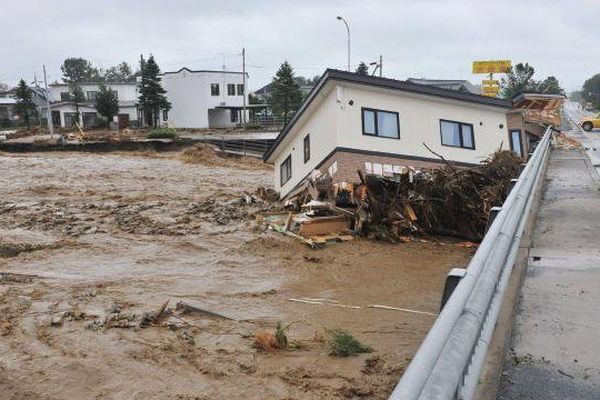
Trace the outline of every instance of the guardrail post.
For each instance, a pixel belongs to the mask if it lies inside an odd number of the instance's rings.
[[[221,138],[221,149],[224,153],[225,149],[224,139],[222,136]]]
[[[488,218],[487,224],[485,229],[485,233],[487,233],[495,219],[502,209],[502,207],[498,207],[496,206],[491,208],[489,213]]]
[[[466,269],[462,268],[453,268],[447,275],[442,296],[440,308],[440,312],[444,307],[450,297],[462,278],[466,275]]]

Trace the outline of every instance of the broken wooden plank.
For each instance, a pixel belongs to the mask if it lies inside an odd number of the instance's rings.
[[[303,237],[291,231],[286,231],[284,226],[272,225],[270,226],[276,231],[284,234],[294,238],[301,241],[302,242],[312,248],[317,248],[317,245],[311,240]]]
[[[292,221],[293,213],[290,211],[285,223],[284,229],[286,230],[284,231],[289,231],[291,226]]]
[[[176,305],[176,309],[184,312],[185,313],[194,313],[210,317],[223,319],[235,321],[235,319],[204,309],[198,307],[189,303],[183,301],[179,301]]]
[[[366,307],[370,308],[383,309],[388,310],[401,311],[411,313],[427,315],[436,316],[439,314],[424,311],[414,310],[402,308],[393,307],[382,305],[369,305]]]
[[[336,233],[344,232],[348,230],[348,221],[346,217],[340,216],[328,217],[312,218],[311,220],[303,222],[300,227],[299,236],[308,237],[320,235],[326,235]]]

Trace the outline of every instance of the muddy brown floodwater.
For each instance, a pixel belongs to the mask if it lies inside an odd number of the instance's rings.
[[[83,154],[79,153],[10,155],[0,153],[0,398],[11,399],[296,399],[387,398],[433,321],[435,316],[367,307],[381,305],[437,313],[443,281],[449,267],[465,264],[473,252],[449,242],[415,242],[395,245],[360,239],[311,250],[290,238],[266,230],[255,222],[252,214],[269,206],[239,202],[240,197],[270,183],[273,172],[256,161],[229,160],[211,165],[183,163],[176,154]],[[343,328],[374,349],[372,353],[343,358],[329,355],[326,331]],[[161,322],[140,328],[139,321],[147,312],[156,312],[168,298],[170,311],[181,300],[234,319],[209,318],[199,314],[167,314]],[[264,353],[252,347],[256,331],[273,331],[278,321],[286,325],[297,320],[286,332],[292,348]]]

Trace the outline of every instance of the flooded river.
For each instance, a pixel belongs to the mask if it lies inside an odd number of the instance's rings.
[[[127,154],[37,153],[20,155],[0,154],[0,330],[0,392],[9,399],[298,399],[387,398],[436,316],[445,275],[451,267],[466,264],[472,251],[448,242],[415,242],[393,245],[359,238],[313,251],[291,238],[267,230],[255,222],[253,214],[270,206],[261,202],[247,204],[243,200],[260,186],[269,187],[273,172],[255,160],[225,160],[219,163],[184,163],[177,154]],[[341,327],[372,348],[373,352],[345,358],[329,356],[326,333]],[[172,310],[180,300],[232,319],[210,318],[203,314],[173,315],[143,328],[134,323],[147,313],[156,312],[168,300],[167,310]],[[273,331],[279,320],[285,325],[294,322],[286,332],[292,346],[287,349],[264,353],[253,347],[254,335],[261,330]],[[369,307],[379,305],[414,310],[418,313]]]

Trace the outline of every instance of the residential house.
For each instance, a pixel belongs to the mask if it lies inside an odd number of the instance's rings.
[[[84,126],[94,126],[98,115],[95,105],[96,98],[100,85],[104,84],[109,88],[116,93],[119,103],[119,113],[115,118],[117,121],[120,129],[127,127],[133,122],[137,123],[138,119],[138,109],[137,105],[138,101],[137,84],[134,82],[107,82],[105,83],[80,83],[85,99],[84,103],[79,103],[80,121]],[[67,127],[71,127],[77,122],[76,105],[71,99],[69,88],[69,84],[63,83],[55,83],[49,85],[49,97],[52,119],[54,126]]]
[[[16,103],[16,100],[13,96],[13,91],[7,91],[5,92],[0,92],[0,126],[10,126],[13,121],[18,118],[14,112],[14,107]]]
[[[511,108],[511,101],[380,77],[362,76],[350,72],[328,69],[264,156],[266,162],[274,165],[274,186],[283,199],[314,173],[330,174],[334,182],[357,182],[357,169],[367,173],[392,174],[407,166],[419,168],[440,166],[443,162],[434,152],[460,166],[475,166],[499,148],[509,149],[506,112]]]
[[[419,84],[424,85],[433,86],[445,89],[454,90],[467,93],[482,94],[481,86],[477,86],[466,80],[444,80],[436,79],[414,78],[408,78],[407,82]]]
[[[240,124],[246,90],[244,84],[248,77],[247,73],[245,80],[242,72],[226,71],[192,70],[184,67],[174,72],[165,72],[162,76],[162,84],[172,108],[167,115],[163,115],[163,121],[169,120],[178,128],[221,128],[232,127]]]
[[[6,91],[0,92],[0,126],[10,126],[21,123],[19,114],[15,112],[16,98],[15,99],[16,88],[14,88]],[[32,124],[41,123],[45,123],[45,118],[46,112],[45,108],[46,103],[45,96],[45,92],[38,86],[34,85],[30,85],[29,88],[31,92],[33,102],[35,106],[35,110],[30,115]]]
[[[561,113],[561,109],[566,96],[555,94],[521,93],[512,98],[512,108],[507,115],[507,124],[509,132],[509,140],[510,148],[522,157],[526,157],[529,153],[533,152],[534,147],[549,125],[558,127],[562,124]]]

